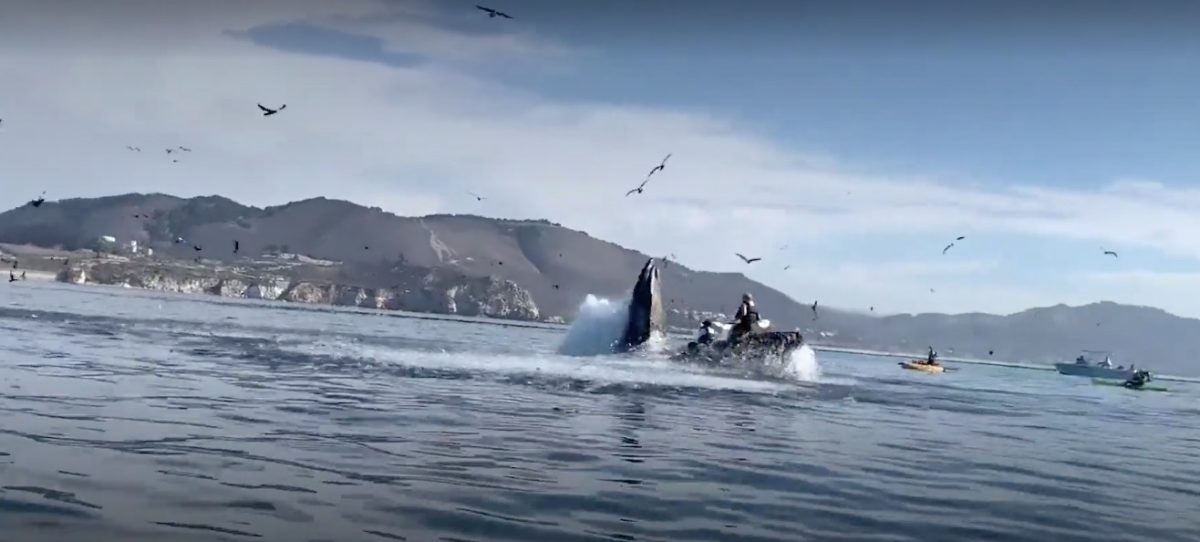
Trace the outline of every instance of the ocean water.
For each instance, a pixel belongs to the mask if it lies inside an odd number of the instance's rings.
[[[879,540],[1200,540],[1200,387],[1171,381],[1169,393],[1134,392],[1042,371],[963,365],[943,376],[902,371],[893,359],[823,352],[815,355],[820,370],[781,374],[704,369],[671,363],[661,353],[592,357],[560,356],[563,330],[163,294],[133,290],[27,282],[0,288],[0,541],[158,541],[273,540],[290,541]]]

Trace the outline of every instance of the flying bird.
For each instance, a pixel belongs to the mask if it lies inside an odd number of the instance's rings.
[[[960,241],[965,239],[965,236],[958,236],[956,239],[956,241]]]
[[[739,257],[744,263],[749,264],[753,263],[762,259],[761,257],[748,258],[740,253],[735,253],[735,255]]]
[[[185,152],[191,152],[191,149],[179,145],[178,150]]]
[[[872,306],[870,306],[869,309],[872,312],[874,312],[874,307]]]
[[[477,9],[488,13],[489,18],[502,17],[502,18],[513,19],[513,17],[505,13],[492,8],[484,7],[486,6],[476,5]]]
[[[139,152],[142,150],[138,147],[131,146],[127,146],[127,149],[131,151],[138,152]]]
[[[785,271],[790,269],[791,265],[789,264],[783,268]]]
[[[282,105],[276,109],[272,109],[264,106],[261,104],[257,104],[259,109],[263,111],[263,116],[270,116],[275,114],[281,111],[286,108],[286,104]]]
[[[670,152],[660,163],[651,169],[646,178],[648,178],[657,172],[661,171],[665,169],[665,165],[667,161],[672,155]]]
[[[1103,254],[1112,256],[1115,258],[1119,258],[1118,254],[1114,251],[1109,251],[1105,250]]]
[[[948,250],[954,246],[956,244],[952,242],[945,246],[942,252],[943,255],[947,253]]]
[[[44,197],[45,193],[44,190],[37,199],[31,200],[28,204],[36,208],[41,206],[45,201]]]
[[[202,249],[202,247],[198,245],[193,245],[194,250],[197,251],[201,251]]]
[[[176,150],[171,148],[166,148],[165,150],[167,154],[170,154],[174,152]]]
[[[627,197],[635,193],[642,194],[645,186],[649,180],[649,176],[645,180],[643,180],[639,186],[635,188],[628,191],[625,195]]]
[[[485,197],[472,192],[468,192],[468,194],[474,197],[478,201],[483,201],[488,198]]]

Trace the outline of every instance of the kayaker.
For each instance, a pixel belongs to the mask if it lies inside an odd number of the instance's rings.
[[[938,365],[936,359],[938,355],[930,344],[928,351],[927,358],[925,362],[928,365]]]
[[[743,335],[750,333],[753,329],[753,325],[760,319],[752,296],[749,292],[742,295],[742,301],[734,317],[733,327],[730,334],[730,341],[735,342]]]
[[[696,341],[698,344],[705,345],[711,344],[715,339],[715,326],[711,319],[707,319],[702,322],[700,331],[700,335]]]
[[[1149,380],[1149,372],[1142,370],[1138,370],[1124,383],[1125,387],[1134,388],[1141,388]]]

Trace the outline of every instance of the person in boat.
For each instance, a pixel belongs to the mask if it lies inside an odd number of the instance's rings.
[[[1150,378],[1149,372],[1144,370],[1137,370],[1124,384],[1125,387],[1134,388],[1141,388]]]
[[[1087,361],[1086,358],[1082,355],[1081,355],[1076,358],[1075,363],[1078,365],[1087,365]]]
[[[745,293],[742,297],[742,301],[734,317],[735,319],[729,338],[731,343],[736,343],[743,336],[751,332],[755,323],[759,321],[759,315],[751,293]]]
[[[715,340],[717,335],[714,323],[710,319],[706,319],[702,323],[700,330],[700,334],[696,342],[698,345],[710,345]]]
[[[938,353],[934,350],[931,344],[928,348],[927,359],[923,362],[927,365],[938,365],[937,360]]]

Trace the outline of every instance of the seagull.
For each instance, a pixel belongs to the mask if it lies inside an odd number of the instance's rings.
[[[1114,257],[1115,258],[1119,258],[1118,254],[1114,251],[1107,251],[1107,250],[1103,252],[1106,255],[1110,255]]]
[[[954,246],[956,244],[952,242],[945,246],[942,252],[943,256],[947,251]]]
[[[198,245],[193,245],[194,250],[197,251],[201,251],[202,249],[203,248]]]
[[[872,306],[870,306],[869,309],[872,312],[874,312],[874,307]]]
[[[635,193],[641,194],[643,191],[645,186],[649,180],[648,176],[639,186],[635,188],[628,191],[625,195],[627,197]]]
[[[259,108],[263,111],[263,116],[269,116],[273,115],[286,108],[286,103],[275,109],[268,108],[260,104],[257,104]]]
[[[819,318],[818,311],[818,302],[819,301],[815,300],[811,307],[814,316],[813,319],[815,320]]]
[[[185,239],[179,236],[176,236],[174,240],[175,243],[178,244],[182,243],[186,240]]]
[[[958,236],[956,239],[956,241],[960,241],[965,239],[965,236]]]
[[[489,18],[502,17],[502,18],[513,19],[513,17],[503,12],[490,8],[478,5],[476,5],[477,9],[488,13]]]
[[[665,165],[667,161],[672,155],[670,152],[661,162],[660,164],[651,169],[647,176],[647,179],[655,173],[661,171],[665,169]]]
[[[754,262],[758,261],[762,259],[761,257],[748,258],[740,253],[735,253],[736,257],[737,256],[747,264],[750,264]]]
[[[176,149],[169,148],[165,149],[165,150],[167,154],[171,154]]]
[[[45,201],[44,197],[45,193],[44,190],[37,199],[31,200],[28,204],[36,208],[41,206]]]
[[[991,356],[995,353],[994,352],[993,350],[989,350],[988,353],[989,356]]]
[[[140,152],[140,147],[128,146],[126,148],[131,151],[138,152]]]
[[[468,194],[474,197],[478,201],[483,201],[488,198],[485,197],[472,192],[468,192]]]
[[[785,271],[790,269],[791,265],[790,263],[783,268]]]
[[[191,152],[191,149],[179,145],[178,150],[185,152]]]

